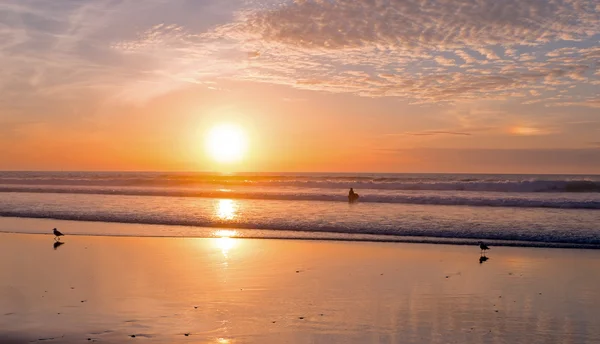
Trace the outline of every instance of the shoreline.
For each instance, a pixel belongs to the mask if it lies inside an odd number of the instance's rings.
[[[479,241],[484,241],[490,245],[498,247],[518,247],[586,250],[600,250],[600,245],[567,243],[518,241],[470,238],[459,238],[412,236],[401,236],[381,234],[364,234],[352,233],[287,230],[257,229],[229,227],[198,227],[192,226],[113,222],[77,220],[66,220],[45,218],[0,217],[0,233],[17,234],[52,235],[50,231],[53,227],[68,228],[63,231],[70,236],[121,237],[193,238],[213,238],[228,237],[244,239],[261,239],[284,240],[356,242],[421,244],[461,246],[477,246]],[[81,230],[82,224],[93,227],[91,230]],[[147,226],[154,229],[152,235],[144,230]],[[41,228],[48,229],[44,233]],[[173,233],[172,229],[180,229]],[[19,230],[9,229],[18,227]]]

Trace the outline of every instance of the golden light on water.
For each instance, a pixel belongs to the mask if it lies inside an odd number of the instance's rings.
[[[226,221],[233,220],[236,216],[236,214],[238,209],[238,205],[236,201],[229,199],[222,199],[218,201],[215,207],[215,212],[217,217],[222,220],[228,220]]]
[[[243,158],[248,148],[247,138],[245,132],[238,126],[231,124],[221,124],[211,128],[206,137],[206,148],[207,152],[211,158],[220,163],[231,163],[239,161]]]
[[[217,237],[215,240],[215,246],[220,249],[224,257],[228,258],[229,251],[236,247],[238,243],[238,240],[234,238],[238,233],[234,230],[218,230],[213,233]]]
[[[228,255],[229,251],[236,247],[237,243],[237,239],[236,239],[229,237],[222,237],[216,239],[216,246],[220,249],[222,253],[225,258],[228,258]]]
[[[214,234],[215,236],[221,238],[229,238],[237,236],[237,232],[234,230],[218,230],[214,232]]]

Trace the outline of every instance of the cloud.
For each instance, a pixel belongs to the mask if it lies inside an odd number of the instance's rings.
[[[472,64],[478,61],[477,60],[477,59],[465,51],[461,50],[457,50],[453,52],[462,59],[467,64]]]
[[[441,56],[437,56],[436,58],[435,56],[435,61],[439,64],[443,66],[452,66],[456,65],[456,61],[453,59],[446,58]]]
[[[519,98],[556,87],[565,88],[578,84],[592,84],[598,79],[593,72],[597,64],[597,52],[593,46],[600,31],[600,19],[593,1],[577,0],[539,1],[535,0],[499,2],[488,0],[477,1],[370,1],[315,1],[307,0],[286,3],[270,8],[240,12],[237,21],[220,27],[203,37],[228,41],[232,45],[262,52],[251,67],[238,70],[232,78],[289,85],[297,88],[320,91],[352,93],[371,97],[389,96],[407,99],[413,103],[470,101],[483,99],[500,100]],[[582,47],[555,48],[556,43],[565,44],[569,41],[587,42]],[[344,66],[353,66],[368,73],[369,77],[344,72]],[[463,62],[471,68],[461,71],[452,70]],[[544,59],[548,50],[553,53],[551,62]]]
[[[0,70],[0,104],[4,109],[13,108],[34,99],[38,103],[60,98],[67,100],[81,96],[86,93],[113,92],[133,78],[140,79],[144,78],[139,68],[149,67],[147,60],[128,60],[110,50],[107,40],[114,34],[124,34],[116,31],[120,25],[111,26],[112,21],[118,23],[118,13],[123,12],[141,11],[147,6],[159,2],[151,0],[139,6],[130,0],[115,1],[103,0],[79,2],[71,1],[57,1],[47,2],[6,0],[0,6],[0,13],[4,19],[0,31],[4,44],[0,45],[0,62],[5,67]]]
[[[445,131],[428,130],[430,131],[414,132],[410,132],[406,133],[407,135],[420,136],[425,136],[444,135],[465,136],[469,136],[473,134],[466,132]]]
[[[516,126],[509,128],[509,132],[514,135],[523,136],[529,136],[546,135],[554,133],[554,131],[549,128],[543,128],[531,126]]]
[[[479,47],[474,49],[487,59],[492,60],[497,60],[501,58],[492,50],[493,49],[483,47]]]
[[[404,160],[414,161],[414,164],[423,169],[448,172],[523,173],[600,173],[600,150],[595,148],[579,149],[454,149],[432,148],[416,148],[412,149],[400,148],[379,150],[383,154],[401,157]]]
[[[308,0],[292,2],[269,10],[249,13],[241,25],[241,31],[253,33],[264,40],[302,47],[332,49],[365,47],[374,45],[411,50],[417,48],[479,46],[498,44],[523,44],[536,45],[554,40],[581,39],[598,32],[598,17],[595,2],[586,0],[566,0],[550,1],[528,0],[508,0],[500,2],[487,0],[474,2],[467,0],[446,1],[392,0],[349,0],[331,1]],[[497,58],[495,53],[484,47],[479,49],[484,55]]]
[[[600,98],[596,98],[598,99],[586,99],[582,101],[576,102],[559,102],[551,104],[551,106],[565,106],[563,107],[570,106],[576,106],[594,108],[600,108]]]
[[[0,8],[10,20],[0,30],[0,63],[7,68],[0,69],[0,106],[28,103],[25,98],[73,98],[84,92],[100,94],[125,102],[141,102],[189,85],[213,85],[221,80],[245,81],[285,85],[299,89],[374,97],[396,97],[414,104],[518,99],[531,103],[530,95],[535,95],[540,103],[559,96],[563,105],[595,106],[593,102],[582,101],[573,86],[593,87],[600,82],[598,67],[600,27],[599,11],[594,0],[509,0],[505,1],[435,0],[304,0],[268,3],[258,6],[255,2],[235,1],[225,3],[214,1],[199,2],[156,0],[140,3],[133,0],[81,2],[61,0],[46,2],[7,0]]]

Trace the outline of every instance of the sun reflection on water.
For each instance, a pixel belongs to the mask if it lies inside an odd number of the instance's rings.
[[[218,218],[222,220],[228,220],[226,221],[232,220],[236,217],[238,208],[238,204],[234,200],[228,199],[221,199],[215,206],[215,213]]]
[[[228,238],[237,236],[237,231],[233,230],[223,229],[222,230],[218,230],[213,233],[215,237],[224,238]]]
[[[234,238],[238,233],[234,230],[218,230],[213,233],[218,238],[215,238],[215,246],[220,249],[224,257],[228,259],[228,254],[230,250],[237,246],[238,240]]]

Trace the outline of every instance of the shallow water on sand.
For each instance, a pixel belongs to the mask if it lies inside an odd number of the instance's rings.
[[[62,240],[66,243],[54,249],[53,237],[46,235],[0,234],[0,340],[25,342],[56,338],[48,342],[66,343],[90,340],[105,343],[120,343],[134,339],[146,342],[217,343],[524,343],[596,343],[600,341],[600,298],[599,251],[495,247],[488,253],[489,261],[480,264],[478,247],[381,243],[357,243],[219,238],[132,238],[68,236]]]

